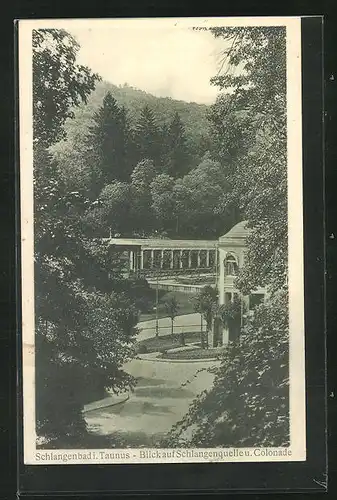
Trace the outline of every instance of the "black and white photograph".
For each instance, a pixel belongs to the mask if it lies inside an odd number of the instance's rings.
[[[24,460],[26,464],[137,463],[303,461],[306,457],[305,415],[301,81],[300,17],[244,18],[63,19],[19,21],[20,190],[21,202],[23,413]]]

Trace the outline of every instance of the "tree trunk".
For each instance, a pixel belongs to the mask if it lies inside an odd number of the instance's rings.
[[[219,330],[219,326],[218,321],[215,320],[213,323],[213,338],[212,347],[214,348],[218,346]]]
[[[201,347],[202,349],[204,348],[204,344],[203,329],[203,325],[202,316],[201,314],[201,319],[200,326],[201,330],[200,331],[200,341]]]
[[[184,346],[185,346],[185,339],[183,329],[181,332],[181,345]]]
[[[209,347],[209,343],[210,345],[209,339],[209,335],[212,334],[212,317],[209,317],[206,324],[207,324],[207,350]],[[213,340],[212,338],[211,344],[213,344]]]
[[[171,334],[173,337],[174,331],[174,319],[171,319]]]

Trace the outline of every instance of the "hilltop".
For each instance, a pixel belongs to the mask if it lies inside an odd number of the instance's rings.
[[[132,126],[137,120],[143,107],[147,105],[151,108],[155,115],[158,126],[168,122],[176,112],[178,112],[184,125],[190,149],[197,153],[201,145],[209,136],[209,123],[207,117],[207,113],[209,106],[192,102],[187,102],[173,99],[169,97],[157,97],[144,91],[125,84],[120,86],[104,81],[98,83],[95,89],[90,95],[86,104],[82,104],[74,109],[74,118],[68,119],[65,125],[66,132],[70,135],[74,132],[77,134],[80,130],[84,131],[89,125],[94,112],[102,105],[103,99],[107,92],[110,92],[119,105],[123,106],[127,109],[130,122]],[[72,129],[76,128],[76,132]]]

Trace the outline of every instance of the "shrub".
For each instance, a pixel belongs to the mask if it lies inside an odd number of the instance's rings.
[[[139,344],[139,345],[137,350],[139,354],[144,354],[148,353],[148,349],[146,345],[142,344]]]

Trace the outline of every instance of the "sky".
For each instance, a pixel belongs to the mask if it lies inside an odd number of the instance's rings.
[[[226,47],[224,40],[215,39],[213,35],[204,31],[194,31],[186,27],[163,26],[159,27],[153,26],[127,25],[119,26],[115,24],[105,26],[101,24],[99,28],[76,27],[68,30],[77,40],[81,47],[78,56],[78,62],[88,66],[105,80],[117,85],[128,84],[159,97],[170,97],[174,99],[207,104],[214,102],[219,89],[210,84],[210,78],[216,74],[218,70],[222,52]]]

